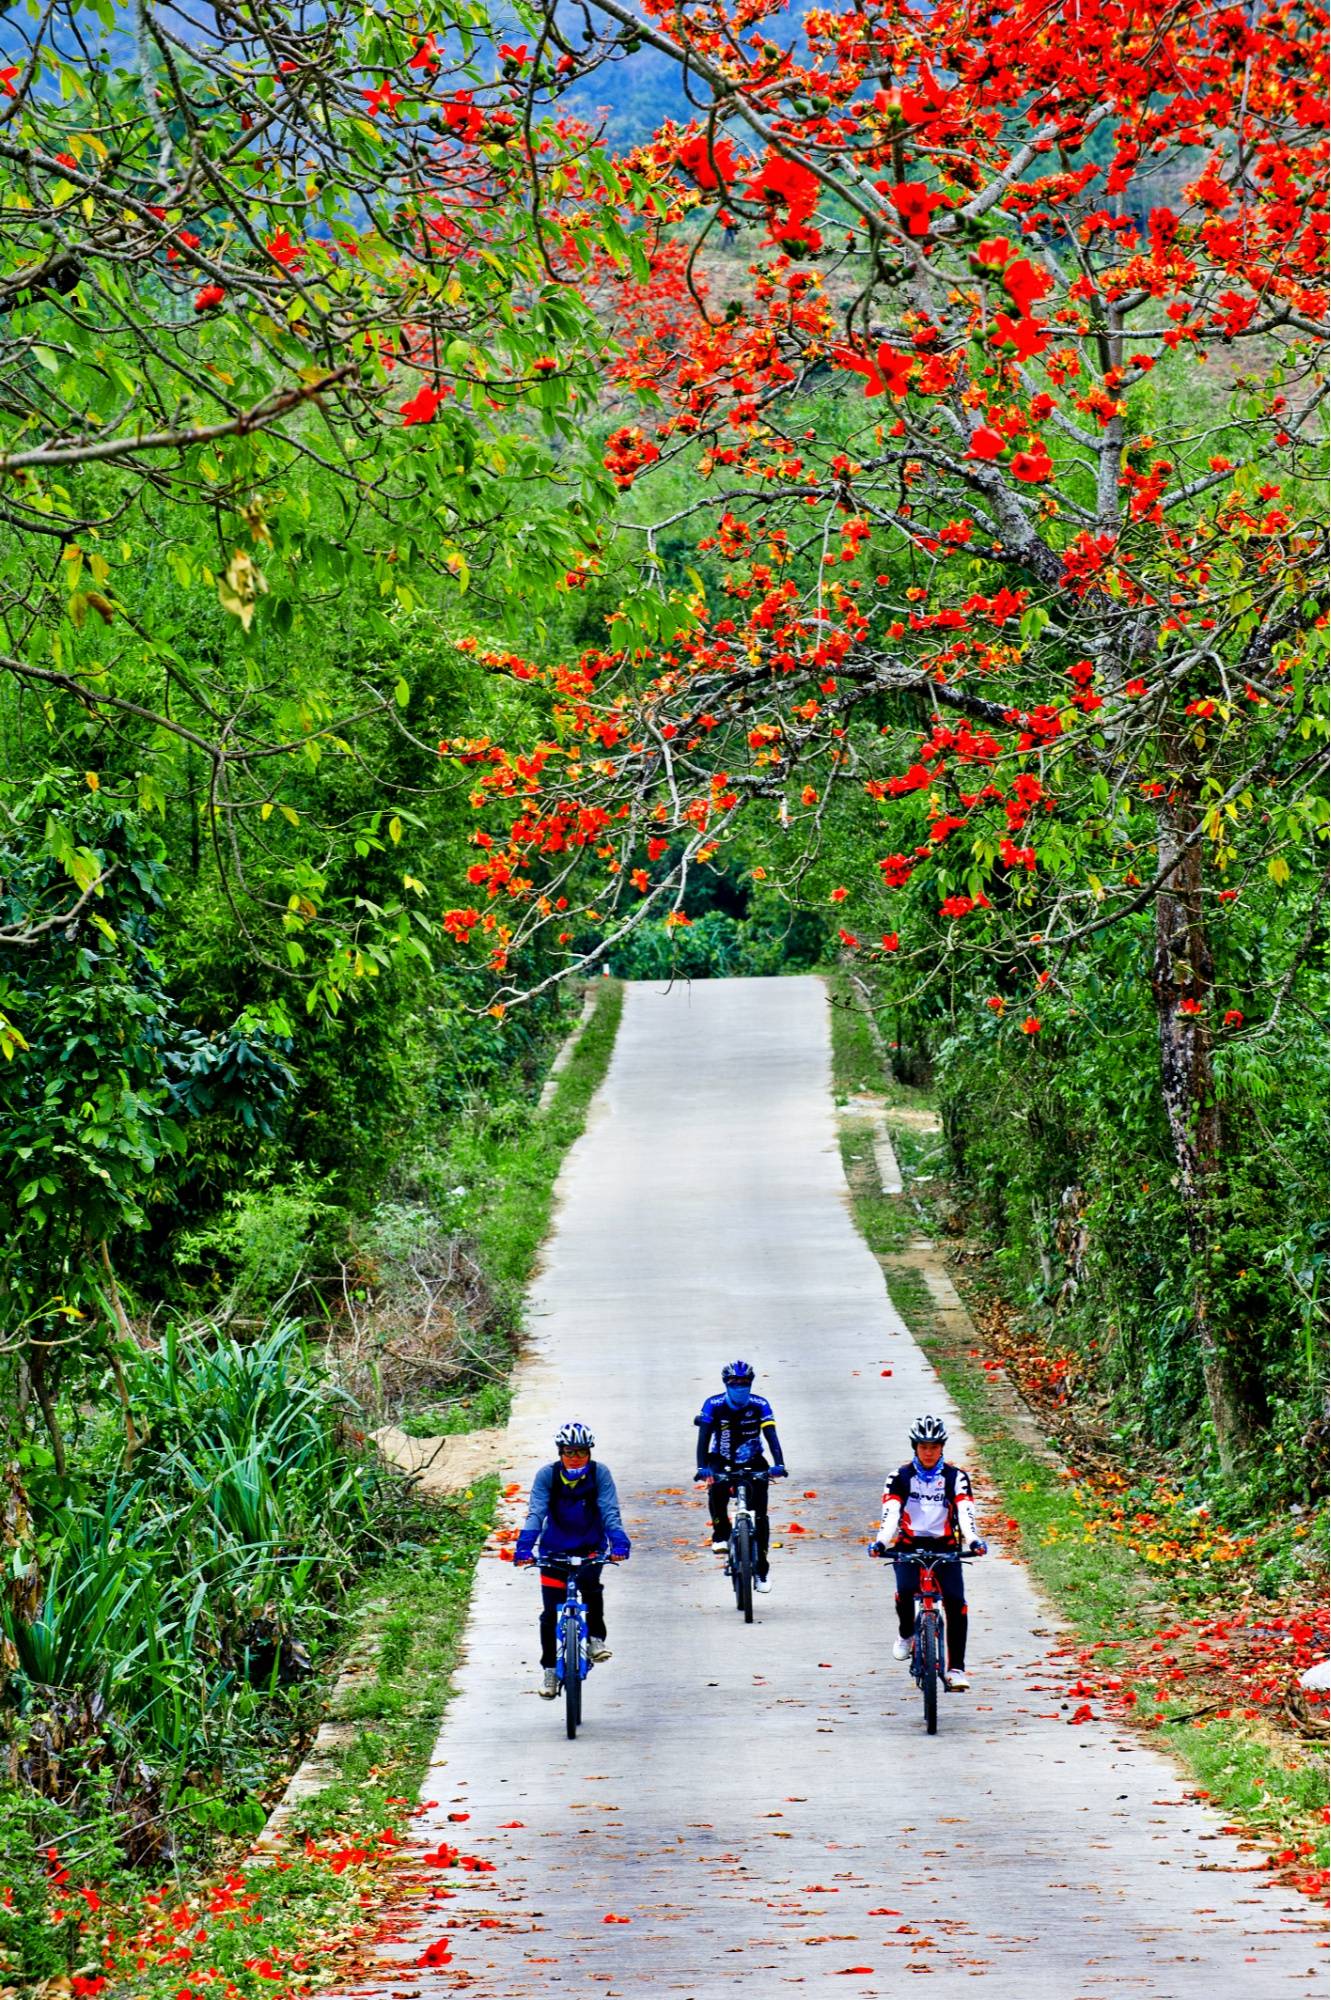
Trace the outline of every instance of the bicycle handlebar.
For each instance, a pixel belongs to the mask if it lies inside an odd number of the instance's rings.
[[[571,1570],[586,1566],[600,1566],[607,1562],[616,1563],[628,1560],[627,1557],[614,1556],[607,1548],[597,1554],[585,1555],[558,1552],[547,1555],[534,1554],[516,1566],[527,1566],[538,1567],[545,1571],[560,1570]]]
[[[988,1553],[987,1544],[975,1551],[947,1551],[916,1549],[909,1543],[898,1542],[885,1545],[885,1557],[893,1559],[905,1559],[928,1563],[932,1565],[955,1562],[962,1563],[978,1560]],[[867,1554],[874,1559],[884,1559],[879,1556],[877,1543],[867,1545]]]

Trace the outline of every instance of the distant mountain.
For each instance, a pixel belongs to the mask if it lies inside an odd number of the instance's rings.
[[[671,58],[645,46],[606,65],[562,96],[559,109],[604,129],[607,141],[618,149],[645,142],[666,119],[684,124],[699,114],[686,95],[681,67]],[[80,65],[93,49],[114,69],[131,70],[136,60],[130,9],[120,0],[106,25],[94,10],[76,6],[73,22],[58,13],[48,25],[45,39],[71,61]],[[0,0],[0,62],[22,62],[28,50],[31,24],[27,15]],[[776,42],[790,43],[798,39],[811,0],[798,0],[761,24],[763,33]],[[211,17],[210,8],[191,9],[188,17],[168,5],[159,5],[156,14],[187,42],[199,34]],[[530,35],[503,0],[493,0],[494,42],[530,40]],[[587,16],[582,7],[564,7],[564,24],[571,45],[577,47],[585,37]]]

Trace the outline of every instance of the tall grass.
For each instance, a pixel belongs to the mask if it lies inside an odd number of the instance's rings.
[[[269,1709],[273,1733],[289,1738],[303,1683],[336,1634],[338,1602],[361,1568],[390,1545],[400,1530],[399,1484],[364,1447],[346,1400],[311,1363],[299,1326],[286,1322],[248,1345],[215,1330],[187,1339],[172,1328],[159,1351],[137,1353],[126,1368],[126,1387],[144,1436],[129,1469],[112,1472],[98,1505],[59,1504],[34,1523],[36,1548],[44,1553],[37,1609],[23,1616],[22,1593],[0,1590],[0,1634],[12,1663],[6,1695],[20,1729],[50,1742],[59,1716],[59,1755],[42,1759],[39,1787],[57,1798],[75,1798],[96,1769],[134,1759],[172,1787],[224,1784],[240,1765],[258,1713]]]

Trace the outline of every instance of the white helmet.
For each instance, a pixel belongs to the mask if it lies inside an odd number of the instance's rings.
[[[595,1443],[594,1437],[590,1429],[580,1421],[572,1420],[562,1425],[555,1437],[556,1448],[561,1452],[571,1449],[592,1451]]]

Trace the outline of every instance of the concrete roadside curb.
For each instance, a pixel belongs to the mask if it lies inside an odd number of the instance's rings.
[[[881,1189],[883,1195],[897,1195],[904,1192],[904,1184],[885,1113],[885,1103],[882,1098],[866,1093],[862,1093],[838,1106],[838,1116],[847,1123],[869,1124],[872,1128],[874,1157]]]
[[[352,1697],[374,1678],[378,1647],[373,1635],[359,1635],[328,1698],[327,1713],[301,1763],[295,1770],[245,1859],[248,1866],[272,1866],[278,1861],[283,1841],[296,1807],[323,1789],[335,1779],[337,1757],[355,1738],[360,1725],[342,1712]]]
[[[537,1105],[537,1116],[545,1116],[557,1091],[560,1077],[570,1061],[596,1008],[600,988],[598,984],[590,983],[586,991],[580,1016],[556,1054]]]

